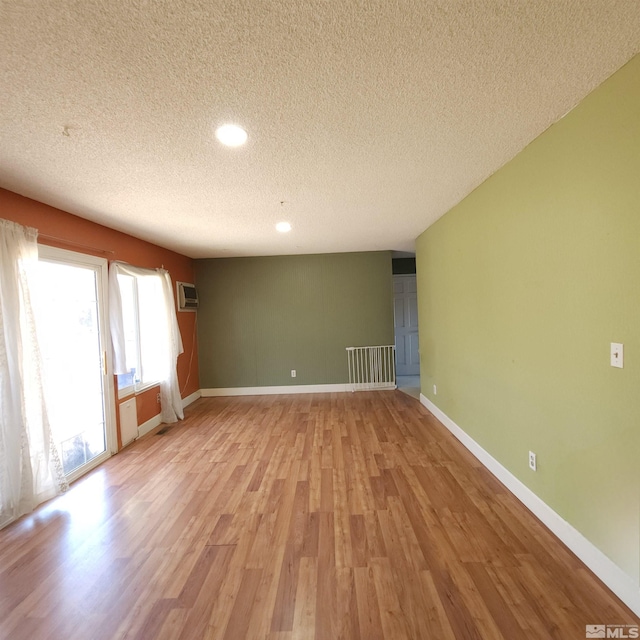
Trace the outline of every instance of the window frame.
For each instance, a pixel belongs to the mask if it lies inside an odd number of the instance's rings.
[[[138,289],[138,280],[140,276],[129,274],[118,274],[117,277],[133,278],[133,295],[134,323],[136,350],[136,361],[139,368],[140,382],[136,382],[134,377],[134,383],[123,387],[119,387],[119,377],[126,374],[116,374],[116,382],[118,397],[120,399],[130,396],[139,394],[153,387],[160,386],[161,380],[144,381],[144,368],[142,358],[142,347],[140,321],[140,303]],[[120,291],[122,296],[122,286],[120,286]]]

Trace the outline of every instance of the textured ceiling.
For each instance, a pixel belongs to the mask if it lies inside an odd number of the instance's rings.
[[[414,238],[640,50],[640,2],[633,0],[454,0],[431,1],[255,0],[167,2],[156,0],[0,0],[0,186],[194,257],[332,252],[386,249],[412,251]],[[223,148],[212,134],[216,125],[231,121],[246,127],[249,143],[237,149]],[[289,220],[294,230],[285,236],[274,232],[275,222]]]

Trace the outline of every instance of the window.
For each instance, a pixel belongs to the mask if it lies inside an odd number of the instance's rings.
[[[156,269],[142,268],[115,261],[109,266],[109,311],[114,371],[118,376],[119,397],[154,385],[160,385],[161,417],[163,422],[171,423],[183,418],[182,402],[177,375],[177,360],[183,349],[176,313],[172,282],[169,272],[162,268]]]
[[[158,274],[142,275],[117,274],[121,298],[127,373],[118,375],[118,388],[121,394],[130,391],[136,391],[159,383],[164,377],[162,353],[158,347],[167,335],[165,304],[161,278]]]

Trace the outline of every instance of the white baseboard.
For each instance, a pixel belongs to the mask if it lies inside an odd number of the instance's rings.
[[[420,401],[463,445],[553,533],[631,609],[636,615],[640,615],[640,585],[578,531],[566,521],[484,449],[424,395],[420,393]]]
[[[342,392],[350,391],[350,385],[346,384],[328,384],[306,385],[272,386],[251,387],[219,388],[201,389],[200,392],[203,397],[234,396],[257,395],[292,394],[319,393]]]
[[[191,404],[201,397],[201,392],[202,391],[198,390],[183,399],[182,398],[182,403],[183,409],[190,405]]]
[[[156,415],[142,424],[138,426],[138,437],[140,437],[151,431],[162,423],[160,414]]]
[[[161,418],[161,414],[157,414],[157,415],[148,420],[144,423],[138,426],[138,437],[140,437],[151,431],[162,423]],[[201,397],[201,392],[199,390],[182,399],[182,404],[184,408],[191,404]]]

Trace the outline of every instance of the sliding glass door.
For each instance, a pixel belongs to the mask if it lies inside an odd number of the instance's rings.
[[[71,481],[110,456],[115,447],[112,410],[113,402],[113,385],[108,375],[108,349],[105,295],[107,279],[107,261],[101,258],[40,246],[38,288],[34,301],[40,345],[43,357],[43,373],[45,393],[52,431],[60,450],[65,474]]]

